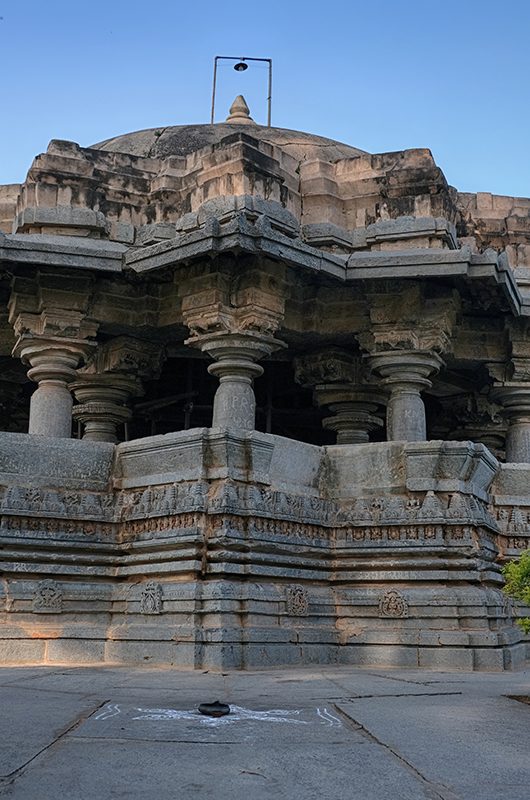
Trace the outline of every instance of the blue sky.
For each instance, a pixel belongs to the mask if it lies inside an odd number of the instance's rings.
[[[85,146],[120,133],[143,128],[209,121],[213,56],[217,54],[272,57],[274,66],[273,125],[321,133],[373,152],[428,146],[451,184],[464,191],[485,191],[520,196],[530,196],[530,0],[438,0],[397,0],[318,2],[296,0],[168,2],[45,0],[0,0],[0,73],[3,77],[0,104],[0,183],[22,182],[34,156],[45,150],[51,138],[71,139]],[[226,65],[219,71],[218,118],[224,118],[235,93],[245,93],[256,121],[265,120],[266,71],[256,66],[239,75]]]

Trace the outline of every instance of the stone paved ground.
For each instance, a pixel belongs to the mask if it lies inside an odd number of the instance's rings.
[[[473,674],[343,668],[293,668],[276,671],[220,674],[177,671],[173,669],[103,667],[15,667],[0,669],[1,717],[0,797],[33,800],[64,798],[68,800],[145,799],[229,798],[233,800],[264,800],[290,798],[347,800],[527,800],[530,796],[530,706],[507,697],[530,694],[529,673],[499,674]],[[199,702],[218,699],[229,701],[234,712],[220,721],[202,717],[195,710]]]

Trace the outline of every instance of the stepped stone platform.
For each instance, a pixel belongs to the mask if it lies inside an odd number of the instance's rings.
[[[485,446],[468,442],[399,442],[318,447],[263,433],[197,429],[118,444],[63,440],[16,434],[0,434],[2,600],[4,607],[2,661],[7,662],[148,662],[202,668],[248,668],[292,664],[374,664],[462,669],[510,669],[523,663],[526,649],[502,585],[497,551],[510,546],[510,537],[500,530],[499,519],[505,512],[502,482],[505,473]]]

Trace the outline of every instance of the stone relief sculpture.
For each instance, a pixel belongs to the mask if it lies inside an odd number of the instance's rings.
[[[154,581],[149,581],[142,586],[140,597],[140,610],[142,614],[151,615],[161,614],[163,609],[163,594],[161,585]]]
[[[62,605],[63,595],[62,590],[59,584],[52,580],[46,579],[39,582],[35,591],[32,604],[32,609],[34,613],[60,613],[62,610]]]
[[[301,586],[295,586],[287,588],[287,600],[286,605],[288,614],[295,616],[307,616],[309,608],[309,599],[307,590]]]
[[[403,596],[399,591],[393,589],[384,593],[379,603],[379,611],[381,617],[398,618],[405,618],[409,616],[409,611],[407,602]]]

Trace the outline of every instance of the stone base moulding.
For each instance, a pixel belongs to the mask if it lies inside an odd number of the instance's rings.
[[[317,447],[261,433],[238,434],[212,429],[198,429],[120,444],[72,440],[55,442],[52,449],[37,436],[0,434],[0,481],[2,569],[0,637],[4,662],[160,663],[199,668],[247,668],[312,663],[418,666],[448,669],[511,669],[523,664],[526,644],[501,591],[502,579],[496,558],[503,535],[496,510],[503,501],[503,475],[494,457],[481,445],[447,442],[358,444]],[[496,495],[487,494],[494,479]]]

